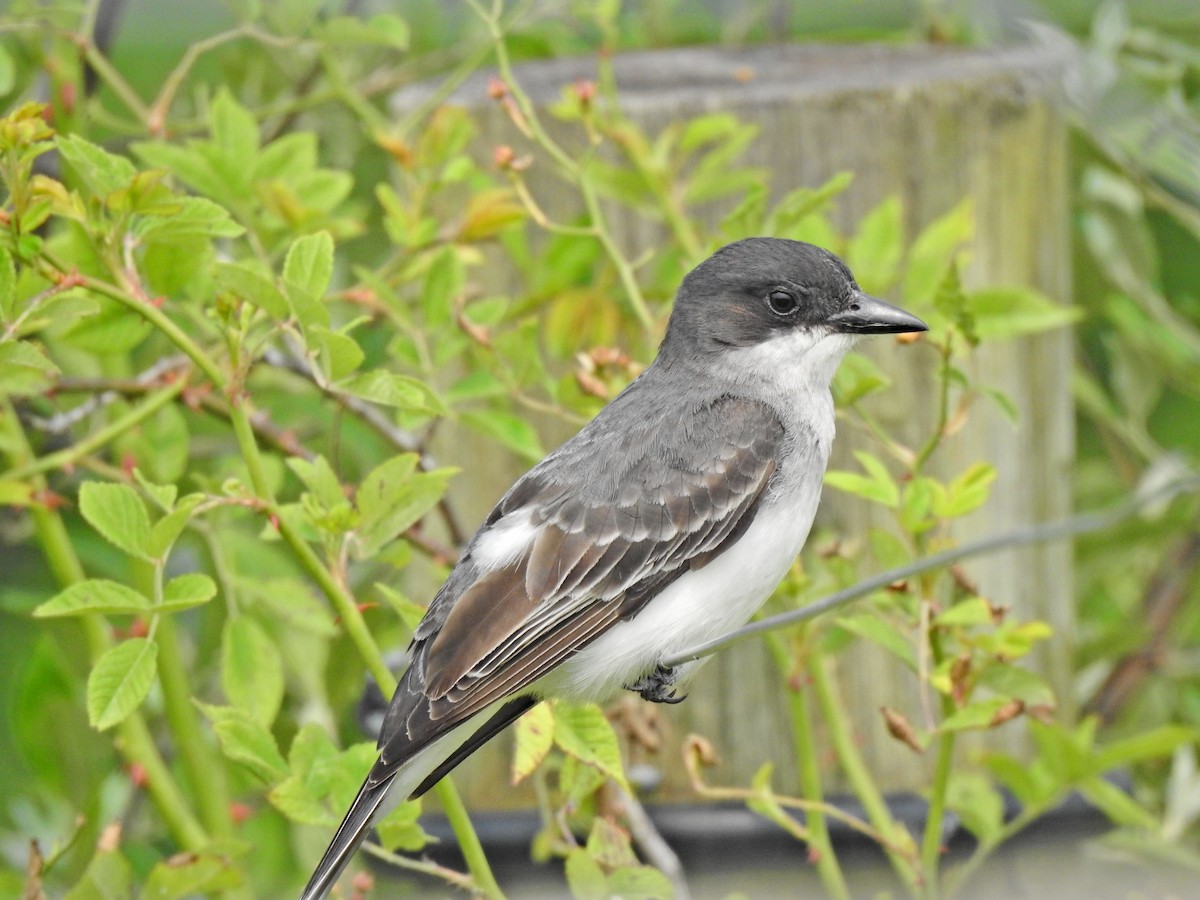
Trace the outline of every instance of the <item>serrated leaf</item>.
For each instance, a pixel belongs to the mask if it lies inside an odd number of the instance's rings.
[[[554,742],[563,752],[592,767],[621,784],[626,784],[618,740],[610,724],[600,708],[594,704],[578,705],[559,702],[552,705],[554,724],[553,736]]]
[[[515,744],[511,766],[511,784],[517,785],[539,767],[549,753],[554,741],[554,716],[549,706],[545,703],[540,703],[521,716],[514,725]]]
[[[278,783],[288,775],[288,767],[279,751],[274,737],[266,726],[241,709],[197,703],[212,724],[221,746],[223,754],[228,758],[245,766],[268,785]]]
[[[169,510],[174,506],[177,497],[178,489],[174,484],[158,484],[149,479],[139,468],[135,468],[133,473],[135,481],[162,508]]]
[[[235,99],[227,89],[221,88],[210,108],[209,124],[214,144],[219,147],[226,159],[247,171],[252,170],[260,143],[257,123],[253,115]]]
[[[60,373],[58,367],[32,344],[27,341],[12,341],[0,344],[0,396],[27,396],[45,394]]]
[[[246,230],[233,219],[226,209],[213,201],[199,197],[177,197],[171,203],[171,208],[154,215],[144,215],[139,217],[132,230],[133,235],[144,241],[174,239],[189,236],[222,237],[238,237]]]
[[[216,595],[217,587],[212,578],[202,573],[189,573],[178,576],[167,583],[164,589],[163,602],[156,608],[161,611],[178,611],[194,607],[207,602]]]
[[[407,411],[440,415],[446,412],[445,406],[434,392],[420,380],[381,369],[374,369],[355,376],[339,384],[339,389],[373,402]]]
[[[331,281],[333,268],[333,240],[328,232],[323,231],[297,238],[289,249],[284,263],[283,276],[291,296],[292,290],[298,290],[311,300],[318,300],[323,296]]]
[[[434,507],[445,493],[448,481],[456,469],[441,469],[430,472],[414,472],[418,459],[414,454],[402,454],[382,464],[370,472],[363,481],[356,496],[356,503],[360,514],[358,555],[362,558],[371,557],[381,548],[419,520]]]
[[[429,322],[433,325],[444,325],[451,321],[454,313],[456,300],[462,294],[465,277],[461,260],[453,247],[447,246],[436,253],[426,274],[422,294],[422,307]]]
[[[137,174],[137,169],[127,158],[113,154],[77,135],[60,135],[55,140],[56,147],[64,159],[78,176],[89,193],[96,197],[103,198],[129,185]]]
[[[236,263],[218,263],[214,270],[217,283],[221,288],[244,301],[265,311],[272,317],[281,321],[289,318],[290,312],[287,300],[272,279],[245,265]]]
[[[163,559],[169,551],[190,520],[195,509],[203,498],[199,495],[193,495],[185,500],[177,507],[152,525],[148,549],[153,558]]]
[[[917,669],[916,653],[912,640],[893,624],[876,614],[866,612],[839,617],[837,621],[839,626],[886,649],[913,670]]]
[[[37,618],[44,618],[92,614],[120,615],[146,613],[153,610],[150,601],[140,593],[122,584],[104,579],[92,579],[73,584],[36,608],[32,614]]]
[[[324,456],[316,456],[311,461],[292,456],[286,461],[288,466],[297,476],[318,502],[328,508],[335,506],[346,499],[341,482]]]
[[[131,487],[118,483],[89,481],[82,486],[79,493],[80,510],[86,521],[108,541],[128,553],[141,559],[152,560],[150,553],[150,526],[147,511],[140,497]]]
[[[221,658],[221,682],[223,691],[232,706],[245,712],[262,725],[269,727],[279,712],[284,692],[284,676],[279,652],[273,641],[254,620],[243,614],[228,619],[222,635]]]
[[[900,497],[898,486],[882,462],[872,455],[862,451],[856,451],[855,456],[867,471],[868,476],[841,470],[834,470],[826,473],[825,482],[837,488],[894,508],[898,506]]]
[[[139,900],[181,900],[202,895],[208,896],[241,886],[244,880],[242,871],[225,856],[211,853],[198,853],[190,852],[173,856],[157,864],[151,871],[139,896]]]
[[[157,644],[148,638],[134,638],[111,647],[101,656],[88,678],[87,691],[87,705],[89,721],[93,728],[103,731],[125,720],[144,700],[157,676]]]

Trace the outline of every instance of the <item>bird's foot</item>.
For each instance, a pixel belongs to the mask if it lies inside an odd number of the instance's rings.
[[[667,667],[660,664],[655,670],[633,684],[625,686],[629,690],[637,693],[644,699],[652,702],[674,704],[684,701],[687,695],[677,696],[673,686],[683,673],[680,666]]]

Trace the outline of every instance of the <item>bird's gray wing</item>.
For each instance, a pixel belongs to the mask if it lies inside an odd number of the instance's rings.
[[[773,474],[786,434],[776,415],[764,404],[727,397],[664,410],[651,402],[655,392],[639,391],[636,382],[571,440],[523,477],[502,499],[438,593],[414,635],[410,665],[394,693],[379,738],[380,754],[302,894],[303,900],[324,898],[359,845],[399,774],[424,749],[494,703],[489,720],[428,775],[403,776],[404,791],[419,794],[532,704],[522,696],[501,705],[497,701],[519,692],[622,619],[629,618],[677,577],[708,562],[749,526]],[[528,541],[509,560],[481,563],[480,538],[515,520],[527,526]]]
[[[482,569],[467,551],[432,604],[414,637],[412,662],[394,696],[380,736],[381,757],[370,778],[383,781],[411,755],[489,705],[523,689],[618,622],[629,618],[677,577],[710,561],[749,526],[776,467],[786,432],[773,410],[759,402],[726,396],[674,410],[641,409],[633,427],[611,429],[604,414],[517,483],[500,502],[481,531],[528,515],[534,534],[519,554],[497,568]]]

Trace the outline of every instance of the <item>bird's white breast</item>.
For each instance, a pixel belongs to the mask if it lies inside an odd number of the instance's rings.
[[[813,521],[819,498],[825,453],[818,453],[820,459],[805,459],[802,465],[816,469],[812,477],[785,480],[785,490],[770,499],[741,538],[705,566],[688,572],[655,597],[633,619],[619,623],[544,678],[538,687],[547,695],[579,701],[604,702],[657,667],[659,661],[695,645],[722,635],[746,623],[784,577],[803,545]],[[692,676],[701,663],[685,665],[684,680]]]

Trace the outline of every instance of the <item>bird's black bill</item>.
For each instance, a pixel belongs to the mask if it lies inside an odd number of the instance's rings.
[[[928,331],[928,326],[922,320],[899,308],[883,301],[860,292],[854,298],[846,309],[831,316],[828,322],[838,331],[856,334],[876,334],[917,332]]]

